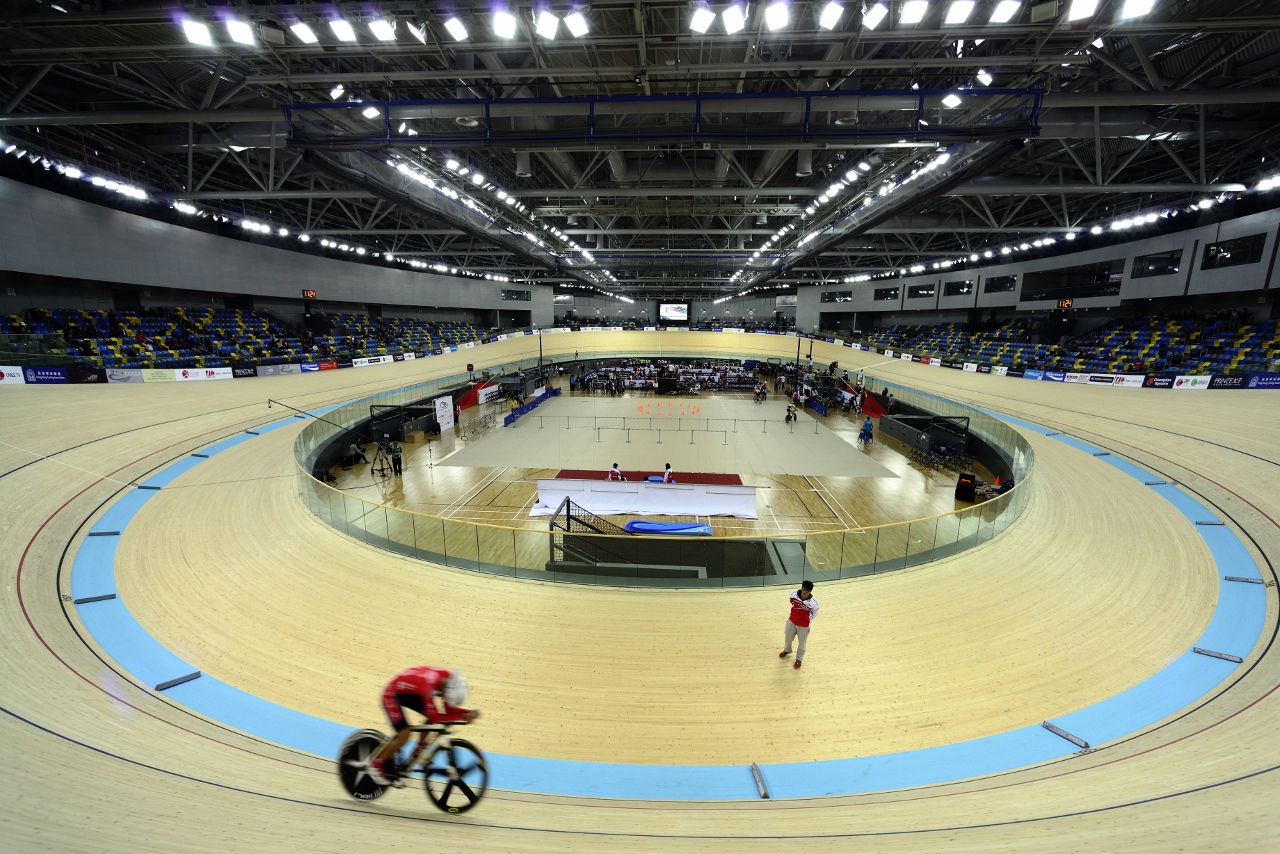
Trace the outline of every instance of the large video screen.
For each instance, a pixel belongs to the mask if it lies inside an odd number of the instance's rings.
[[[659,316],[661,320],[677,322],[688,322],[688,303],[662,303],[659,307]]]

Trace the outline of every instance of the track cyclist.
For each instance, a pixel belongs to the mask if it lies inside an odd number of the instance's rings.
[[[468,697],[468,684],[460,671],[427,666],[408,668],[397,675],[385,686],[381,699],[384,710],[396,733],[369,762],[369,772],[380,785],[391,785],[398,775],[394,766],[395,758],[411,734],[403,710],[411,709],[425,716],[431,724],[468,723],[479,717],[479,711],[462,708]]]

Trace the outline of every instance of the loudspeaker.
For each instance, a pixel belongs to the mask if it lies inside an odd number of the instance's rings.
[[[975,476],[971,473],[962,473],[959,476],[955,492],[955,499],[964,501],[973,502],[976,500],[975,484]]]

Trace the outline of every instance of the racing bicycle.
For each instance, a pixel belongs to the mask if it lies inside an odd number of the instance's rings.
[[[441,810],[451,814],[464,813],[476,805],[485,794],[488,781],[487,762],[482,752],[473,743],[450,735],[450,728],[456,724],[425,724],[409,727],[412,735],[399,756],[409,755],[402,761],[398,761],[389,770],[394,775],[389,786],[379,784],[369,772],[368,764],[390,737],[377,730],[367,729],[354,732],[342,745],[338,758],[338,770],[341,783],[349,795],[361,801],[371,801],[381,797],[389,787],[404,788],[412,777],[422,777],[429,800]]]

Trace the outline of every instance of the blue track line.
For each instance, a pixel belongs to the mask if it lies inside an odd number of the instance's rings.
[[[774,798],[801,798],[862,793],[937,784],[1012,770],[1072,754],[1079,748],[1038,725],[949,745],[873,756],[760,766],[763,776]],[[489,753],[492,785],[503,789],[572,796],[695,801],[757,799],[755,783],[747,766],[652,765],[572,761]],[[1139,731],[1194,703],[1230,676],[1241,665],[1187,651],[1154,676],[1114,696],[1055,720],[1056,725],[1096,746]],[[1170,484],[1149,487],[1179,510],[1205,541],[1218,567],[1219,595],[1212,620],[1194,646],[1247,658],[1264,630],[1266,602],[1264,586],[1224,581],[1222,575],[1262,578],[1257,566],[1234,532],[1226,525],[1194,525],[1199,521],[1221,521],[1207,506]],[[333,757],[352,726],[318,718],[269,702],[206,675],[164,692],[174,700],[203,715],[260,738],[321,756]],[[158,643],[133,617],[122,598],[76,605],[79,616],[98,644],[140,682],[152,686],[197,670]],[[74,599],[115,593],[114,560],[119,536],[85,538],[73,562],[71,584]],[[128,490],[95,524],[89,533],[124,531],[141,507],[181,475],[206,461],[190,455],[165,467],[140,485],[153,488]],[[1160,477],[1116,455],[1096,457],[1142,483]],[[254,438],[246,433],[219,442],[202,451],[209,457]],[[988,410],[990,415],[1042,436],[1055,431]],[[1102,449],[1062,434],[1051,437],[1093,456]],[[291,416],[255,430],[259,435],[296,422]],[[338,407],[332,406],[309,414],[318,415]]]

